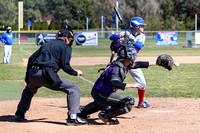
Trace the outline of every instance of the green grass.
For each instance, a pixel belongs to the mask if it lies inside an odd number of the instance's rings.
[[[21,93],[19,89],[19,82],[15,81],[0,81],[0,101],[3,100],[7,100],[14,99],[12,100],[19,99],[20,97]]]
[[[200,64],[181,64],[179,68],[174,68],[173,71],[168,71],[160,67],[152,67],[147,69],[143,69],[147,84],[145,97],[189,97],[200,98],[200,81],[199,77],[200,69]],[[21,44],[22,51],[20,50],[14,44],[13,48],[11,60],[12,64],[8,65],[2,65],[2,58],[0,58],[0,95],[1,99],[0,100],[17,99],[20,97],[20,90],[24,89],[24,84],[21,85],[20,82],[24,80],[26,69],[22,64],[23,62],[23,58],[28,58],[30,55],[25,52],[32,53],[40,47],[38,46],[27,44]],[[161,46],[157,47],[155,44],[155,40],[151,38],[147,38],[147,42],[142,50],[140,55],[145,57],[150,56],[157,56],[161,54],[165,53],[169,54],[173,56],[200,56],[200,49],[190,48],[182,48],[182,46]],[[107,39],[99,39],[99,46],[79,46],[73,45],[73,52],[72,57],[110,57],[110,48],[109,50],[110,41]],[[58,74],[65,78],[71,82],[75,83],[81,88],[81,97],[89,97],[92,87],[92,85],[88,83],[77,77],[71,76],[67,74],[60,70]],[[93,66],[77,66],[72,68],[82,70],[84,74],[83,76],[94,83],[100,74],[96,71],[100,68],[105,67],[105,65],[97,65]],[[44,88],[40,88],[36,96],[41,97],[67,97],[63,92],[58,92],[42,87]],[[137,89],[128,89],[125,91],[118,91],[119,93],[130,96],[137,97]],[[135,82],[131,76],[128,73],[125,82],[131,83]],[[0,51],[3,57],[3,47],[0,47]],[[186,44],[180,44],[184,46]]]
[[[178,46],[179,47],[170,45],[166,46],[156,46],[156,38],[148,37],[147,36],[145,44],[141,51],[140,50],[140,55],[141,57],[157,56],[164,53],[169,54],[173,56],[199,56],[200,54],[200,49],[198,48],[183,48],[183,46],[186,46],[186,42],[184,37],[179,37],[180,42],[179,42]],[[104,39],[100,38],[98,39],[99,45],[97,46],[80,46],[75,44],[75,42],[74,41],[73,48],[72,57],[110,57],[111,52],[110,51],[110,45],[111,41],[108,39]],[[32,44],[21,44],[20,47],[21,48],[25,51],[32,53],[38,49],[40,47]],[[27,54],[21,53],[18,53],[21,51],[17,52],[17,56],[19,54],[24,57],[28,58]],[[13,47],[18,47],[17,45]]]
[[[142,69],[144,73],[146,80],[147,84],[146,91],[146,97],[189,97],[200,98],[200,84],[199,80],[200,66],[199,64],[181,64],[179,68],[174,68],[173,71],[169,71],[160,67],[153,67],[146,69]],[[25,73],[24,68],[20,67],[17,69],[23,73],[24,73],[21,77],[11,71],[8,71],[7,74],[13,78],[8,77],[0,78],[4,80],[3,82],[1,79],[0,90],[0,97],[5,98],[7,93],[9,98],[11,98],[16,91],[16,89],[19,93],[19,85],[16,80],[23,80],[23,79]],[[90,93],[93,85],[77,77],[71,76],[67,74],[60,70],[59,75],[67,79],[71,82],[76,83],[80,88],[82,97],[90,97]],[[82,70],[84,74],[83,76],[94,83],[100,74],[96,71],[100,68],[105,67],[104,65],[97,65],[95,66],[77,66],[72,68]],[[40,88],[36,96],[43,97],[66,97],[65,93],[51,90],[43,87],[44,88]],[[137,97],[137,89],[130,88],[124,91],[117,91],[121,94],[126,95],[133,97]],[[128,73],[125,82],[130,83],[135,83],[132,77]],[[1,69],[4,65],[0,65]],[[15,96],[12,98],[20,98]],[[8,66],[9,69],[12,66]],[[17,92],[16,95],[20,95]],[[20,88],[21,90],[24,86]]]

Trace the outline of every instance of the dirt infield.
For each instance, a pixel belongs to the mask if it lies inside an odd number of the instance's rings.
[[[88,65],[95,65],[108,64],[110,59],[110,57],[73,57],[71,60],[70,64],[73,66]],[[177,62],[186,64],[191,63],[200,63],[200,56],[177,56],[173,57],[174,61]],[[138,56],[137,61],[148,61],[153,62],[151,61],[156,61],[156,58],[158,57],[139,57]],[[23,65],[26,66],[28,61],[28,59],[23,59]]]
[[[75,66],[76,64],[76,66],[81,65],[93,65],[108,64],[110,59],[110,57],[82,57],[78,58],[72,58],[71,60],[71,64]],[[193,63],[200,63],[200,56],[177,56],[173,57],[174,61],[177,62],[186,64]],[[156,61],[157,57],[139,57],[138,56],[137,61],[149,61],[151,62]]]
[[[66,116],[67,111],[66,100],[65,98],[38,98],[34,97],[32,103],[30,110],[26,114],[27,121],[22,123],[18,123],[14,121],[14,115],[18,101],[19,100],[5,101],[0,101],[0,132],[3,133],[62,133],[66,132],[71,133],[127,133],[166,133],[172,133],[176,132],[181,133],[200,133],[200,99],[196,99],[192,98],[189,99],[185,98],[149,98],[145,99],[154,107],[150,109],[139,109],[134,107],[131,112],[117,117],[121,124],[117,125],[103,125],[102,121],[97,118],[97,113],[93,114],[89,121],[90,125],[78,126],[66,126],[65,123]],[[81,105],[84,106],[92,100],[91,98],[81,98]]]

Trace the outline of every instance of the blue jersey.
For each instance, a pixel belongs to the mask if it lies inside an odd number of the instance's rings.
[[[142,33],[138,33],[140,34],[135,35],[130,31],[126,31],[126,33],[128,36],[128,40],[123,38],[121,39],[122,43],[123,44],[127,44],[136,48],[138,55],[137,53],[136,58],[139,54],[140,49],[141,50],[144,45],[145,41],[145,35]],[[125,32],[121,32],[120,35],[123,36],[125,35]]]
[[[140,50],[143,46],[145,42],[145,35],[142,33],[138,33],[140,34],[134,35],[131,31],[127,31],[126,33],[128,36],[128,40],[129,40],[131,41],[127,41],[126,39],[123,40],[127,42],[124,42],[131,46],[135,46],[136,48],[136,49]],[[125,36],[125,32],[123,32],[119,33],[123,36]]]
[[[5,32],[5,34],[4,32],[2,36],[0,36],[0,39],[3,44],[4,42],[5,44],[6,45],[12,45],[13,41],[13,37],[14,39],[13,34],[12,32],[7,33],[9,32]]]

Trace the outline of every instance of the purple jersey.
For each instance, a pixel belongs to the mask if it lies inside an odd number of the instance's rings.
[[[111,62],[113,63],[109,65],[100,76],[95,83],[93,87],[93,89],[104,93],[110,93],[114,92],[118,89],[120,89],[124,90],[125,84],[123,82],[125,78],[128,71],[128,69],[120,62],[114,61],[116,62]],[[115,84],[113,87],[113,81],[117,81],[121,84],[119,86],[119,83],[116,87]]]
[[[105,70],[100,76],[95,83],[93,87],[93,89],[106,93],[113,92],[113,91],[112,87],[110,83],[112,71],[114,70],[116,66],[111,64],[111,65],[106,68]]]

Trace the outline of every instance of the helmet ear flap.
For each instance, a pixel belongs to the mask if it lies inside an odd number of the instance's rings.
[[[139,24],[135,24],[137,23],[133,21],[130,22],[130,27],[134,28],[135,29],[140,29],[140,25]]]
[[[140,29],[140,25],[137,25],[136,24],[135,29]]]

